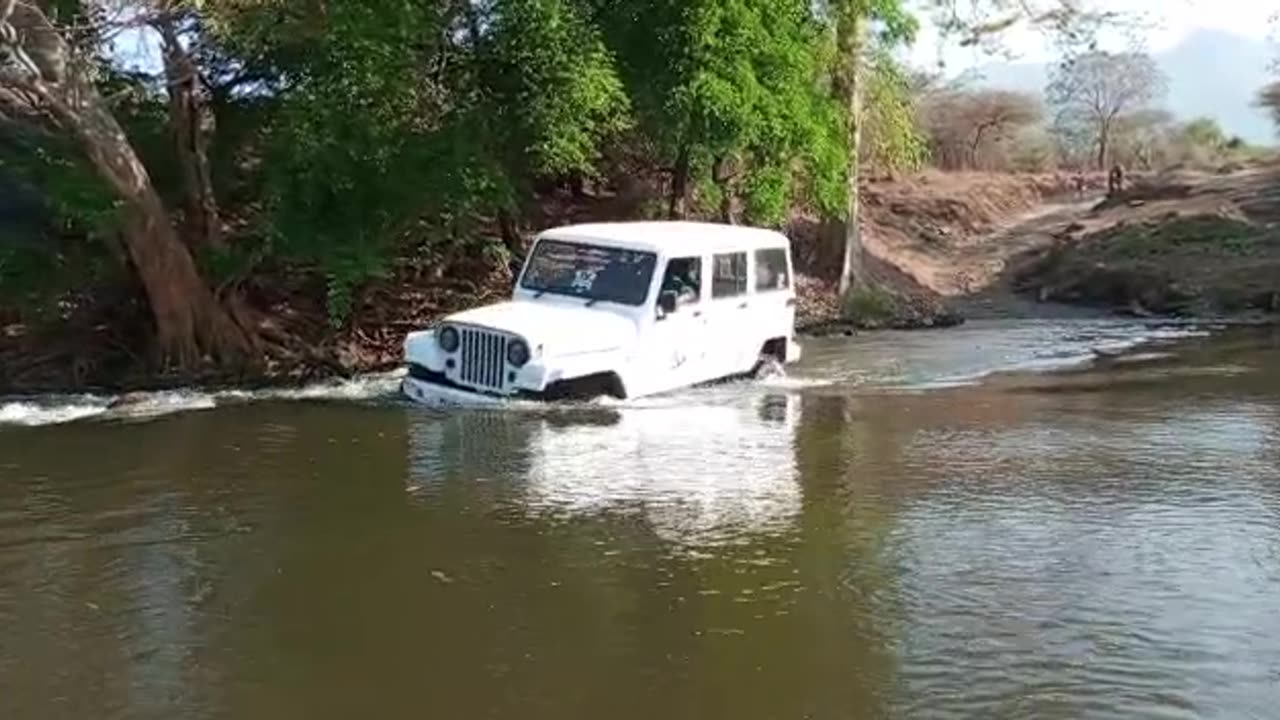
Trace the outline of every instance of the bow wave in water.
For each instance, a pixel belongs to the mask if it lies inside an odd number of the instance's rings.
[[[364,401],[395,397],[402,372],[363,376],[348,380],[328,381],[294,388],[206,391],[191,389],[130,393],[126,395],[102,395],[96,394],[54,395],[0,399],[0,425],[42,426],[89,419],[112,420],[138,420],[155,418],[176,413],[211,409],[253,402],[319,400],[346,401]]]

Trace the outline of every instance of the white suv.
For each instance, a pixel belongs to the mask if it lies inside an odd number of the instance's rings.
[[[408,375],[402,389],[411,399],[431,404],[491,402],[514,398],[555,400],[599,397],[632,398],[755,372],[763,362],[790,363],[799,358],[800,348],[794,341],[795,298],[790,245],[785,235],[765,229],[689,222],[633,222],[568,226],[545,231],[536,238],[510,300],[450,315],[433,329],[409,334],[404,344]]]

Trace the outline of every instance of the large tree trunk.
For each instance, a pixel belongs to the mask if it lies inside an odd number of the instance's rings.
[[[123,206],[123,241],[146,293],[155,324],[159,359],[164,366],[191,370],[206,359],[232,366],[248,361],[253,346],[250,335],[235,323],[200,275],[190,250],[180,241],[147,172],[117,121],[106,109],[96,90],[86,84],[75,92],[76,105],[72,105],[37,85],[62,126],[71,131],[99,174],[114,191]]]
[[[247,333],[235,323],[198,273],[190,252],[177,238],[159,198],[151,188],[126,201],[124,237],[130,258],[143,283],[156,325],[158,346],[163,364],[190,369],[207,359],[218,361],[225,365],[235,365],[248,361],[251,344]]]
[[[848,116],[847,127],[849,165],[842,269],[839,284],[840,294],[846,294],[851,287],[864,287],[866,280],[859,214],[860,204],[859,192],[862,113],[861,90],[861,78],[867,23],[865,15],[857,9],[851,8],[845,11],[838,28],[843,76],[842,80]]]
[[[733,180],[735,173],[729,166],[729,161],[726,157],[722,156],[715,159],[713,166],[713,179],[720,193],[719,212],[720,223],[729,224],[736,224],[737,220],[735,211],[736,203],[736,194]]]
[[[1107,158],[1109,147],[1109,133],[1110,127],[1106,124],[1102,124],[1099,129],[1097,164],[1098,170],[1103,171],[1107,171]]]
[[[509,257],[508,268],[514,278],[519,275],[522,268],[526,253],[525,241],[519,229],[519,224],[513,212],[506,210],[500,210],[497,217],[501,237]]]
[[[691,170],[689,152],[687,147],[682,147],[673,170],[668,202],[668,218],[674,220],[683,220],[687,215],[687,205],[688,183]]]
[[[974,137],[970,145],[969,152],[969,159],[970,167],[975,170],[982,170],[979,160],[979,153],[985,133],[990,126],[988,124],[982,123],[976,128]]]
[[[129,140],[93,84],[88,65],[81,64],[61,32],[35,3],[0,4],[0,8],[13,11],[6,19],[0,12],[0,48],[23,59],[21,66],[0,75],[0,110],[26,105],[32,118],[49,120],[55,128],[74,137],[89,160],[120,201],[124,217],[123,240],[146,293],[155,324],[158,353],[163,364],[191,370],[206,357],[230,365],[250,359],[254,336],[237,325],[200,275],[190,250],[180,241],[147,172]]]
[[[154,24],[164,43],[163,59],[168,91],[171,130],[174,136],[176,155],[181,174],[185,227],[188,242],[197,248],[202,246],[217,249],[224,247],[220,215],[213,185],[207,150],[211,121],[209,110],[201,95],[198,69],[189,52],[182,45],[171,15],[164,14]]]
[[[177,237],[168,215],[145,169],[121,128],[94,93],[93,98],[86,98],[79,112],[66,118],[94,166],[115,190],[123,204],[125,245],[144,287],[154,318],[161,361],[166,365],[189,369],[207,358],[227,364],[236,364],[247,360],[251,345],[249,335],[233,321],[199,273],[190,251]]]

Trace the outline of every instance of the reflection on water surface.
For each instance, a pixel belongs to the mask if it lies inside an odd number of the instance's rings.
[[[549,519],[634,512],[643,517],[657,536],[675,545],[695,545],[788,530],[801,511],[801,494],[793,444],[799,401],[786,395],[765,395],[752,404],[564,412],[535,416],[504,413],[463,413],[445,423],[426,415],[416,416],[409,425],[411,491],[423,492],[448,477],[449,468],[463,467],[520,477],[519,504],[533,516]],[[504,451],[487,442],[473,445],[468,439],[495,437],[512,440]]]

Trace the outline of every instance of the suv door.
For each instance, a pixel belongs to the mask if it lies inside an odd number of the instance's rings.
[[[711,297],[707,305],[708,330],[706,342],[710,344],[708,364],[709,375],[716,378],[748,372],[754,366],[759,349],[757,321],[752,306],[748,280],[749,270],[749,254],[745,251],[713,254],[711,264]]]
[[[645,343],[645,352],[653,392],[659,392],[699,382],[705,379],[707,343],[705,336],[706,323],[705,306],[704,258],[700,256],[670,257],[664,267],[659,292],[672,291],[677,293],[677,307],[674,312],[665,313],[655,304],[656,319],[652,326],[652,333]]]
[[[792,338],[795,318],[795,305],[793,279],[787,250],[781,247],[757,249],[754,254],[753,283],[754,291],[751,301],[760,331],[765,339],[778,338]]]

